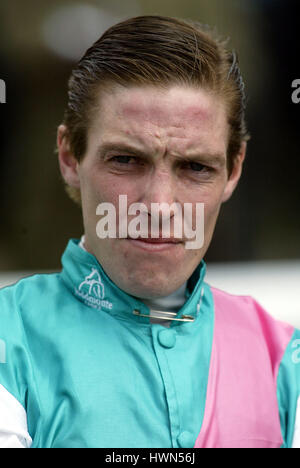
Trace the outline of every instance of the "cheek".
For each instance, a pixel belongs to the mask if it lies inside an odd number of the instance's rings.
[[[82,189],[83,193],[89,201],[93,201],[97,204],[101,202],[109,202],[114,203],[118,197],[119,189],[116,183],[104,174],[99,173],[92,169],[83,175],[82,180]]]
[[[207,246],[210,242],[215,228],[216,223],[219,213],[221,205],[220,201],[217,202],[219,203],[211,204],[206,203],[204,210],[204,237],[205,243]]]
[[[195,226],[200,228],[200,221],[204,222],[203,230],[204,234],[204,240],[205,244],[209,243],[212,237],[221,206],[222,190],[218,190],[216,186],[213,190],[207,191],[203,196],[198,198],[204,205],[204,211],[201,221],[198,216],[198,218],[194,218]],[[195,206],[194,212],[196,212],[196,208]]]
[[[85,174],[82,179],[83,185],[82,202],[85,209],[84,210],[89,221],[95,223],[99,220],[99,215],[96,215],[96,208],[101,203],[109,203],[114,206],[116,213],[116,218],[117,226],[119,223],[119,210],[120,202],[119,195],[127,195],[127,208],[132,203],[137,202],[139,190],[137,184],[133,184],[132,180],[126,180],[126,178],[116,178],[116,176],[109,174],[101,173],[91,170],[90,172]]]
[[[205,219],[208,223],[217,216],[222,202],[223,187],[219,187],[215,184],[208,186],[199,188],[193,192],[185,192],[181,198],[180,202],[183,204],[186,203],[193,205],[193,219],[195,219],[197,202],[204,204],[204,215]]]

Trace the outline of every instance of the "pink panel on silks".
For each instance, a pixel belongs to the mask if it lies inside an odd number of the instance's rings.
[[[258,304],[251,297],[241,296],[233,296],[217,289],[211,288],[214,299],[215,311],[214,337],[207,390],[205,412],[202,427],[195,444],[199,448],[276,448],[282,445],[282,440],[278,407],[276,393],[276,382],[279,365],[287,345],[290,340],[294,330],[292,326],[276,321]]]

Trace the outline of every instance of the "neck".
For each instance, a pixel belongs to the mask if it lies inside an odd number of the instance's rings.
[[[169,295],[164,297],[147,299],[140,298],[141,301],[148,306],[151,312],[152,320],[153,323],[159,323],[167,325],[171,323],[166,320],[154,319],[157,315],[169,317],[163,312],[178,312],[181,307],[182,307],[186,300],[185,294],[186,290],[187,282],[185,282],[182,286],[175,291]],[[79,245],[83,250],[88,251],[85,241],[85,237],[84,234],[81,238]]]

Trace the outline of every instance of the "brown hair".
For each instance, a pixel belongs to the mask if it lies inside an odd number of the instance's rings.
[[[175,84],[206,88],[223,97],[227,106],[229,128],[230,128],[227,156],[229,175],[232,169],[234,160],[240,149],[242,142],[248,139],[245,118],[245,99],[244,86],[239,67],[237,55],[226,48],[226,42],[221,39],[208,27],[194,21],[158,16],[138,16],[119,23],[111,27],[89,48],[73,70],[69,80],[68,103],[63,122],[67,128],[67,136],[72,152],[78,161],[82,160],[87,148],[87,133],[93,117],[92,111],[97,94],[102,87],[116,83],[124,86],[143,85],[169,86]],[[67,190],[72,199],[80,203],[80,194],[78,190],[67,186]]]

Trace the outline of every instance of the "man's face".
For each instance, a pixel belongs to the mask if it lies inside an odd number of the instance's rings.
[[[188,87],[174,86],[164,90],[156,87],[113,88],[111,92],[99,94],[99,109],[88,134],[88,149],[81,162],[75,164],[81,196],[87,250],[94,254],[111,280],[127,293],[142,298],[167,296],[181,286],[191,275],[203,257],[210,243],[221,204],[231,195],[240,173],[241,158],[237,164],[232,176],[229,180],[226,165],[226,153],[228,142],[228,125],[223,101],[207,91]],[[156,244],[128,238],[99,238],[96,232],[96,226],[99,220],[96,209],[99,204],[105,202],[112,203],[116,208],[118,232],[119,195],[126,195],[128,208],[132,203],[142,203],[147,206],[150,226],[151,203],[178,203],[183,207],[183,203],[190,203],[196,213],[196,203],[204,203],[204,244],[200,249],[185,249],[187,238],[163,239]],[[174,216],[171,220],[170,238],[174,237]],[[128,215],[128,222],[134,216]]]

